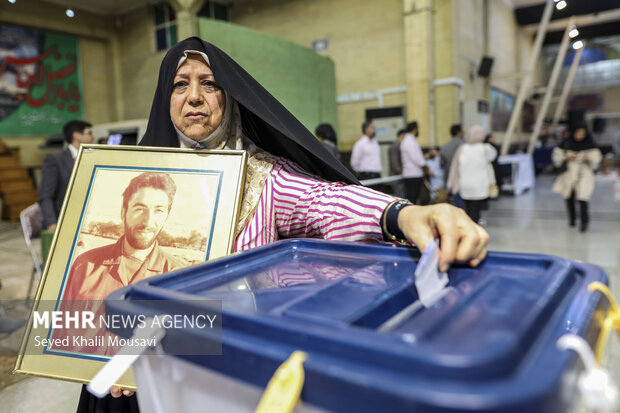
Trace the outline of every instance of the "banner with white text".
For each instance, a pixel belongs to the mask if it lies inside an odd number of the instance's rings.
[[[78,38],[73,36],[5,25],[0,25],[0,101],[0,136],[29,135],[49,135],[61,132],[63,125],[70,120],[82,119],[84,115],[79,59]]]

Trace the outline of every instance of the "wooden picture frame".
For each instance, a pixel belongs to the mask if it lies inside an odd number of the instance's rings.
[[[104,351],[86,351],[84,347],[57,347],[48,342],[60,331],[52,325],[45,326],[33,319],[46,312],[63,311],[79,302],[81,306],[103,313],[103,299],[111,291],[148,277],[230,254],[234,249],[235,231],[243,193],[247,153],[243,151],[213,151],[188,149],[127,146],[83,145],[78,153],[45,267],[15,366],[15,372],[84,383],[88,382],[111,356]],[[124,388],[134,389],[133,375],[129,371],[116,383]],[[132,264],[141,253],[146,258]],[[136,252],[131,257],[126,251]]]

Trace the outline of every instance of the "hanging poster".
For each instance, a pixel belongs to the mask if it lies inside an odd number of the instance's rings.
[[[71,120],[84,117],[78,48],[78,40],[75,36],[46,32],[0,24],[0,100],[0,136],[17,135],[46,135],[60,131],[63,124]]]
[[[490,91],[491,122],[492,130],[495,131],[499,131],[503,132],[507,130],[511,115],[515,102],[515,96],[492,87]]]

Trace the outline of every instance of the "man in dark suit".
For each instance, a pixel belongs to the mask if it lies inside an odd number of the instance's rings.
[[[80,145],[84,143],[92,143],[94,137],[90,123],[77,120],[73,120],[64,125],[63,130],[64,137],[69,146],[58,153],[46,155],[42,169],[41,182],[39,192],[39,204],[41,208],[43,217],[43,228],[45,228],[50,232],[54,232],[67,188],[76,156]]]
[[[389,176],[402,175],[402,163],[400,145],[406,133],[407,133],[405,129],[402,129],[397,132],[397,140],[391,144],[388,150],[389,168]],[[403,198],[405,195],[404,184],[401,177],[401,179],[393,183],[393,193],[395,196]]]

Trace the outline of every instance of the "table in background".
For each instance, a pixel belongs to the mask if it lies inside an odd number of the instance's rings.
[[[498,159],[498,164],[507,164],[511,165],[511,182],[502,184],[501,189],[506,190],[513,191],[515,195],[519,195],[528,189],[533,189],[535,185],[535,174],[533,160],[532,156],[525,154],[515,154],[511,155],[500,156]]]

